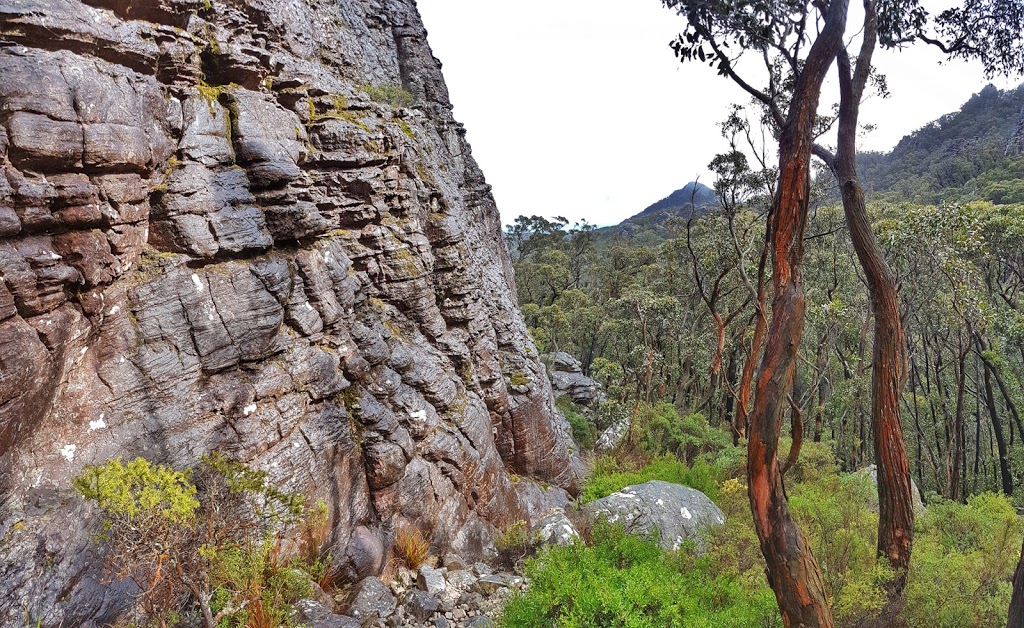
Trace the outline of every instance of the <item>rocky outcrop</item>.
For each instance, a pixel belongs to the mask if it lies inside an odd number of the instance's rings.
[[[698,543],[700,531],[709,526],[724,524],[725,518],[721,510],[703,493],[689,487],[656,480],[633,486],[628,486],[617,492],[587,504],[584,509],[596,518],[605,520],[609,523],[622,525],[626,532],[649,537],[656,537],[662,549],[677,550],[686,539],[693,539]]]
[[[565,547],[581,541],[581,537],[575,526],[561,507],[552,510],[535,523],[531,532],[540,543],[546,546],[558,546]]]
[[[605,451],[613,449],[619,446],[628,434],[631,423],[631,415],[626,414],[614,422],[600,435],[596,441],[595,446],[595,451]]]
[[[88,540],[97,520],[69,488],[85,464],[138,455],[183,469],[214,448],[266,471],[275,485],[328,502],[337,567],[354,579],[376,575],[400,525],[419,527],[437,553],[450,548],[469,558],[479,555],[497,528],[543,510],[535,501],[576,490],[578,473],[567,426],[554,410],[551,390],[519,316],[494,201],[451,112],[439,65],[430,52],[413,0],[24,0],[0,3],[0,435],[0,625],[23,622],[26,607],[42,625],[96,625],[116,618],[129,600],[125,586],[104,584],[100,558]]]
[[[583,373],[582,364],[570,354],[563,352],[542,355],[542,360],[549,366],[551,384],[556,397],[567,395],[573,402],[582,407],[589,408],[596,408],[605,398],[601,385],[597,382]]]

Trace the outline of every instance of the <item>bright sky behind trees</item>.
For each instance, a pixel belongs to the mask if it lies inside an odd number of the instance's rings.
[[[683,28],[683,21],[655,0],[417,0],[435,55],[442,61],[457,119],[466,124],[474,153],[492,186],[504,223],[522,214],[582,218],[600,225],[617,223],[694,179],[711,184],[707,163],[726,146],[717,129],[731,102],[747,104],[748,98],[738,87],[706,66],[678,63],[668,44]],[[1002,89],[1016,85],[1020,80],[985,80],[980,65],[957,62],[943,64],[940,51],[920,45],[900,52],[878,52],[875,64],[887,75],[891,99],[872,98],[862,109],[861,121],[878,127],[860,142],[865,150],[888,150],[904,135],[957,108],[990,81]],[[826,86],[826,97],[839,98],[834,81]],[[925,2],[933,12],[941,7]]]

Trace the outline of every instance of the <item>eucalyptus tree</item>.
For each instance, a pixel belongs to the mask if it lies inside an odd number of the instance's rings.
[[[794,378],[804,326],[805,303],[802,283],[803,241],[810,196],[810,163],[822,83],[843,42],[849,0],[833,0],[829,3],[728,0],[663,0],[663,4],[686,18],[686,29],[672,45],[680,60],[707,62],[765,105],[778,127],[779,180],[769,217],[769,243],[772,259],[773,307],[757,380],[755,402],[749,417],[747,480],[755,527],[768,568],[768,578],[787,626],[833,626],[821,570],[802,531],[789,510],[778,453],[781,424]],[[760,90],[739,73],[735,62],[747,53],[763,58],[767,71],[768,87]]]
[[[906,377],[903,328],[896,280],[873,233],[856,164],[860,104],[872,77],[884,95],[885,80],[875,74],[871,59],[878,43],[891,48],[917,39],[940,48],[950,57],[980,58],[987,74],[1024,72],[1024,48],[1019,40],[1024,22],[1024,5],[1018,0],[970,0],[962,6],[948,9],[932,19],[916,0],[863,0],[864,14],[860,46],[854,60],[845,47],[836,54],[840,94],[837,146],[834,154],[817,144],[813,152],[827,164],[838,181],[851,239],[862,268],[871,299],[874,322],[872,374],[872,432],[875,458],[878,470],[879,514],[878,555],[887,559],[897,574],[889,585],[890,599],[886,614],[898,612],[910,562],[914,525],[909,465],[900,418],[900,400]],[[992,415],[1002,451],[1002,438],[996,414]],[[1003,464],[1004,487],[1009,486],[1008,468]]]

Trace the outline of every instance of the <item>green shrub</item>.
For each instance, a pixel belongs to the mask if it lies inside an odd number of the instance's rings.
[[[556,405],[560,409],[567,420],[571,428],[574,440],[581,449],[585,450],[589,450],[593,449],[597,436],[597,430],[580,408],[567,395],[556,399]]]
[[[634,424],[631,429],[644,450],[653,455],[671,452],[687,462],[692,462],[698,455],[714,453],[732,447],[731,437],[724,431],[710,426],[702,414],[692,413],[682,418],[672,404],[662,402],[652,406],[642,405],[636,415]]]
[[[1004,625],[1011,592],[1010,583],[1021,548],[1022,525],[1007,496],[991,493],[984,493],[970,497],[966,505],[953,502],[931,504],[918,523],[907,588],[904,615],[911,625],[950,627],[957,626],[992,627]]]
[[[291,626],[291,603],[312,594],[311,580],[327,579],[327,560],[322,557],[296,559],[282,555],[283,532],[298,527],[305,533],[321,527],[326,518],[326,505],[307,508],[302,495],[278,490],[267,482],[266,474],[216,453],[205,456],[195,470],[178,471],[137,458],[125,464],[118,458],[96,466],[89,466],[71,483],[85,499],[95,503],[101,511],[102,531],[97,540],[107,545],[106,565],[113,579],[132,579],[138,587],[141,611],[156,623],[169,624],[189,600],[200,606],[206,626]]]
[[[623,470],[610,456],[603,456],[596,459],[589,477],[585,480],[581,498],[584,503],[596,500],[618,491],[627,486],[639,484],[653,480],[659,480],[689,486],[705,493],[713,500],[717,497],[718,485],[718,471],[708,464],[699,459],[691,468],[672,455],[667,454],[653,459],[649,464],[636,471]]]
[[[637,470],[611,455],[597,456],[583,488],[582,501],[592,501],[629,485],[656,479],[692,486],[710,495],[726,516],[726,524],[705,530],[704,556],[697,557],[687,549],[665,564],[643,553],[642,540],[619,540],[601,523],[594,525],[593,546],[549,551],[527,566],[537,577],[527,592],[510,603],[504,619],[505,625],[572,626],[754,625],[779,619],[758,614],[762,604],[775,609],[765,578],[765,565],[753,524],[745,481],[737,471],[745,458],[742,448],[731,447],[700,455],[689,467],[671,455],[658,456]],[[970,498],[967,504],[937,501],[918,519],[901,620],[909,627],[1003,627],[1011,593],[1011,580],[1019,556],[1024,527],[1009,497],[985,492]],[[800,458],[785,477],[790,507],[820,565],[837,627],[875,625],[886,600],[886,585],[895,575],[887,563],[876,558],[878,514],[876,489],[865,475],[839,473],[830,443],[804,442]],[[711,614],[688,614],[692,598],[728,600],[726,605],[700,607]],[[692,590],[680,592],[660,580],[689,582]],[[780,457],[785,459],[791,442],[783,438]],[[731,623],[734,611],[751,623]],[[670,610],[666,601],[677,595],[679,605]]]
[[[505,527],[496,537],[495,544],[498,554],[497,560],[498,566],[504,569],[511,569],[519,566],[524,559],[535,554],[540,545],[539,539],[531,531],[526,521],[520,520]]]
[[[790,492],[790,510],[809,538],[811,548],[821,568],[827,590],[832,598],[834,615],[841,625],[857,625],[870,619],[882,609],[886,601],[885,584],[894,576],[890,568],[876,560],[877,512],[870,509],[875,490],[869,479],[863,476],[835,474],[828,465],[832,455],[829,448],[809,447],[806,464],[795,464],[791,473],[804,466],[798,473],[814,480],[806,482],[793,482]],[[811,467],[817,458],[824,470]]]
[[[154,465],[142,458],[136,458],[125,465],[118,456],[102,465],[87,465],[82,474],[72,480],[73,487],[86,499],[96,502],[103,514],[103,524],[106,531],[115,526],[149,525],[147,520],[156,519],[184,526],[190,526],[200,505],[195,496],[197,489],[191,479],[191,471],[177,472],[165,465]]]
[[[410,93],[399,86],[393,85],[364,85],[360,89],[369,96],[373,101],[389,105],[396,108],[402,107],[407,108],[413,107],[415,103],[415,99]]]
[[[787,480],[795,482],[815,482],[820,479],[835,476],[839,471],[832,443],[828,441],[817,442],[806,440],[801,445],[798,459],[787,473]],[[788,437],[782,437],[779,444],[779,458],[783,461],[787,460],[792,444],[792,439]]]
[[[655,543],[624,534],[621,528],[600,524],[595,526],[593,547],[578,545],[563,548],[552,548],[526,564],[526,574],[531,583],[526,592],[510,599],[500,620],[502,626],[551,626],[587,628],[597,626],[679,626],[734,627],[781,626],[774,596],[765,584],[751,589],[734,577],[712,575],[709,560],[683,552],[674,555],[661,550]]]

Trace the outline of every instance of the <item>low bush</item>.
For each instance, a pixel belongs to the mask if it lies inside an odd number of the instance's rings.
[[[567,396],[563,396],[556,401],[556,405],[566,418],[570,426],[574,440],[581,450],[592,450],[598,435],[596,428],[584,413],[582,409],[578,406]]]
[[[418,529],[407,526],[403,526],[398,529],[394,548],[396,555],[409,569],[416,570],[428,560],[430,547],[429,543]]]
[[[732,447],[732,440],[728,433],[723,430],[711,426],[702,414],[695,412],[682,417],[672,404],[663,402],[652,405],[641,405],[636,413],[630,430],[633,437],[645,451],[653,455],[671,453],[688,463],[693,461],[700,455],[712,454]]]
[[[596,524],[593,546],[576,545],[549,549],[538,558],[527,561],[525,572],[531,583],[526,592],[510,599],[501,618],[501,626],[556,626],[570,628],[605,626],[655,627],[676,626],[734,627],[739,628],[782,626],[773,595],[766,585],[751,589],[738,579],[726,575],[716,576],[711,572],[709,560],[684,552],[676,554],[664,552],[653,542],[624,534],[621,527]]]
[[[497,560],[498,566],[503,569],[511,569],[520,567],[525,559],[535,554],[540,546],[539,539],[531,531],[526,521],[520,520],[505,527],[496,537],[495,544],[498,553]]]
[[[1020,550],[1024,529],[1008,497],[992,493],[983,493],[970,497],[967,504],[948,502],[932,504],[918,522],[907,587],[904,616],[911,626],[963,627],[1004,627],[1011,594],[1011,581]]]
[[[778,623],[774,599],[765,579],[765,565],[754,528],[743,470],[744,450],[732,447],[699,455],[690,467],[671,455],[656,456],[646,464],[637,464],[638,457],[621,454],[596,457],[583,490],[583,501],[592,501],[629,485],[656,479],[692,486],[708,494],[725,513],[726,524],[705,530],[704,555],[695,554],[693,544],[676,553],[658,554],[639,539],[626,539],[599,521],[585,537],[588,546],[549,550],[526,565],[533,578],[529,591],[509,603],[504,625],[615,626],[757,626]],[[1011,579],[1019,556],[1024,527],[1009,498],[992,492],[972,496],[966,504],[938,500],[917,518],[912,558],[900,622],[910,628],[992,628],[1004,626],[1011,590]],[[876,558],[878,514],[876,488],[866,475],[840,473],[830,443],[804,442],[799,461],[788,471],[785,481],[792,515],[798,521],[820,566],[837,628],[878,625],[878,614],[886,602],[886,585],[895,575],[887,563]],[[780,456],[784,460],[791,443],[783,438]],[[699,610],[691,611],[695,599]]]
[[[138,458],[124,464],[118,457],[100,465],[89,466],[72,482],[79,494],[99,507],[102,525],[96,540],[106,545],[106,565],[112,580],[130,579],[138,586],[140,610],[148,619],[160,624],[174,623],[190,602],[198,606],[206,628],[284,626],[292,624],[291,604],[312,594],[312,583],[329,581],[329,556],[293,556],[283,550],[288,530],[315,541],[326,519],[326,506],[322,503],[310,508],[299,494],[280,491],[268,483],[266,474],[214,453],[204,457],[196,469],[179,471]]]
[[[689,486],[703,492],[714,500],[718,489],[719,471],[700,459],[690,468],[671,454],[666,454],[653,459],[650,463],[637,470],[625,470],[610,456],[603,456],[596,459],[589,477],[585,480],[581,499],[586,503],[607,496],[627,486],[639,484],[653,480],[659,480]]]
[[[413,107],[415,103],[415,99],[411,93],[396,85],[364,85],[361,88],[373,101],[389,105],[396,108],[404,107],[405,108]]]

